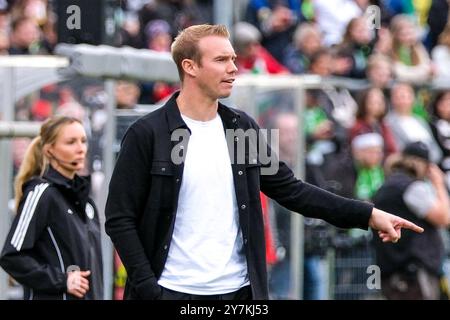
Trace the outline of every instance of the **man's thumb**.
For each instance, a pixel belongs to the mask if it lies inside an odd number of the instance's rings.
[[[392,242],[396,243],[399,239],[399,235],[393,226],[390,226],[388,229],[388,234],[390,235],[391,239]]]

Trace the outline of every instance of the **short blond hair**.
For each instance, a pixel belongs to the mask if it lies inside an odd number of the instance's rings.
[[[185,59],[191,59],[200,65],[201,61],[201,54],[198,45],[199,40],[208,36],[218,36],[227,38],[231,38],[229,32],[225,25],[218,25],[203,24],[199,25],[193,25],[179,32],[171,46],[171,51],[173,59],[176,64],[181,82],[184,78],[184,72],[182,66],[182,61]]]

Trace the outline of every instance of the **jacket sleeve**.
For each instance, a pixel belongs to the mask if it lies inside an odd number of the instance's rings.
[[[48,293],[61,293],[66,291],[66,275],[60,269],[41,261],[34,250],[36,242],[41,238],[48,224],[51,202],[51,190],[48,183],[40,183],[35,186],[26,193],[20,202],[18,213],[15,217],[0,257],[0,264],[2,268],[21,284],[36,290]]]
[[[120,152],[111,178],[105,212],[106,218],[105,230],[111,238],[120,257],[126,269],[131,286],[141,299],[154,299],[160,291],[157,281],[138,234],[138,222],[145,209],[146,202],[149,195],[151,183],[152,143],[152,138],[148,128],[138,127],[139,135],[135,127],[139,122],[128,130],[123,140]]]
[[[281,205],[292,211],[297,212],[309,217],[322,219],[338,227],[345,228],[357,227],[363,229],[367,229],[373,206],[368,203],[339,196],[315,186],[295,178],[292,172],[285,163],[279,161],[279,171],[273,175],[261,175],[261,191],[268,196],[276,201]]]
[[[270,146],[265,143],[257,145],[263,145],[266,150],[259,150],[259,152],[265,152],[267,157],[271,159],[271,162],[263,166],[271,166],[278,165],[278,169],[275,173],[271,172],[267,174],[262,170],[260,177],[260,188],[263,193],[276,201],[281,205],[288,209],[309,217],[322,219],[338,227],[347,228],[355,227],[367,229],[373,206],[368,203],[342,197],[297,179],[287,165],[283,162],[278,160],[278,156],[274,154]],[[259,128],[256,123],[253,123],[254,128],[258,130]]]

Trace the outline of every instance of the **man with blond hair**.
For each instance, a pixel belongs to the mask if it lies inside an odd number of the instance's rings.
[[[163,107],[141,118],[132,125],[126,133],[110,184],[106,210],[106,228],[127,270],[128,276],[125,294],[126,299],[223,299],[243,300],[268,298],[263,219],[260,201],[260,191],[289,209],[311,217],[320,218],[340,227],[375,228],[383,241],[397,242],[402,227],[421,232],[421,228],[405,220],[374,208],[369,204],[339,197],[296,179],[290,169],[282,162],[271,157],[271,163],[263,162],[260,154],[271,154],[267,144],[255,141],[260,147],[255,156],[245,144],[245,151],[240,150],[241,136],[228,139],[229,131],[260,132],[256,122],[243,112],[224,105],[217,100],[230,96],[237,71],[235,64],[236,54],[230,42],[227,27],[219,25],[195,25],[182,31],[172,45],[172,56],[177,66],[182,86]],[[274,162],[279,166],[275,173],[262,174]],[[250,139],[245,135],[244,143]]]

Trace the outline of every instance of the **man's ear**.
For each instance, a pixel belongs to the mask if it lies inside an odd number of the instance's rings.
[[[197,64],[191,59],[184,59],[181,63],[183,69],[185,73],[186,74],[192,77],[194,77],[196,76]]]

